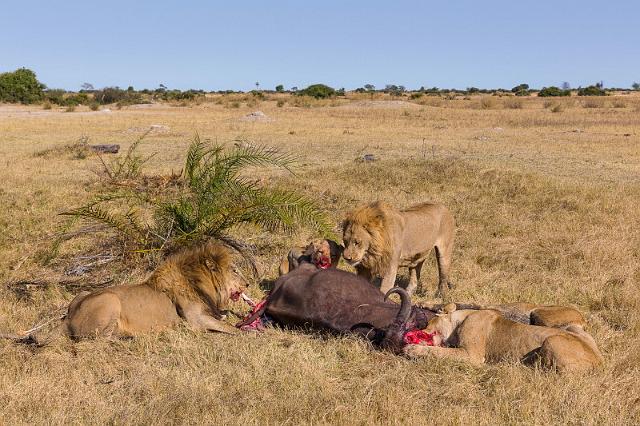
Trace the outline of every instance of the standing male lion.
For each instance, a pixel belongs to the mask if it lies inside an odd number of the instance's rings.
[[[356,268],[358,275],[362,275],[371,281],[377,278],[383,279],[379,290],[386,292],[394,286],[397,273],[399,267],[409,267],[410,279],[407,291],[412,294],[420,283],[420,275],[423,263],[433,248],[435,250],[439,274],[437,296],[444,297],[448,289],[453,287],[448,277],[452,254],[455,230],[455,221],[449,210],[441,204],[433,203],[422,203],[400,211],[383,202],[378,201],[349,212],[343,223],[344,259]]]

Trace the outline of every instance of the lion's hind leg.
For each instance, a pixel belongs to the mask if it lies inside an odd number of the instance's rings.
[[[109,292],[104,292],[96,294],[86,295],[75,304],[70,305],[69,312],[65,320],[68,332],[71,337],[75,338],[95,336],[104,336],[108,337],[115,336],[122,334],[122,330],[120,324],[122,306],[119,298],[116,294]]]
[[[570,334],[560,334],[551,336],[544,341],[540,349],[539,354],[542,365],[547,368],[556,368],[559,372],[576,371],[583,371],[591,369],[597,366],[601,363],[601,359],[597,356],[589,345],[578,337]]]
[[[453,289],[455,286],[450,280],[449,275],[449,271],[451,263],[453,245],[445,243],[444,244],[435,246],[435,251],[438,268],[439,279],[438,284],[438,289],[435,297],[445,297],[449,289]]]

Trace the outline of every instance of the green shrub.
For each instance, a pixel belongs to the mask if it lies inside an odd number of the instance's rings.
[[[16,103],[29,104],[41,101],[44,97],[43,90],[47,87],[38,81],[35,73],[27,68],[22,68],[12,72],[0,73],[0,101],[12,103]]]
[[[512,88],[511,91],[512,92],[517,96],[528,96],[529,94],[529,85],[524,83],[519,85]]]
[[[282,84],[275,86],[275,91],[279,93],[285,92],[284,91],[284,86]]]
[[[587,87],[578,89],[578,96],[606,96],[607,94],[605,90],[595,85],[592,85]]]
[[[94,98],[96,102],[103,105],[117,103],[121,105],[129,105],[144,102],[140,93],[127,91],[121,89],[117,87],[108,87],[94,92]]]
[[[89,96],[85,93],[76,93],[78,94],[73,94],[67,97],[64,101],[67,106],[87,105],[90,103]]]
[[[323,99],[332,97],[336,95],[335,89],[323,84],[316,84],[308,86],[308,87],[297,92],[297,95],[304,96],[309,96],[318,99]]]
[[[571,96],[571,91],[569,90],[563,90],[555,86],[551,86],[549,87],[544,87],[538,92],[538,96],[541,97],[554,97]]]
[[[178,90],[177,89],[171,90],[159,89],[154,92],[153,98],[166,101],[191,101],[204,96],[204,92],[201,90],[196,90],[192,89],[184,91]],[[139,93],[127,91],[129,98],[119,102],[126,104],[142,103],[143,101]]]
[[[49,89],[44,92],[44,97],[45,101],[61,106],[69,106],[88,105],[92,102],[88,94],[84,92],[82,92],[75,94],[68,94],[65,90],[61,89]]]
[[[44,100],[50,103],[55,105],[64,106],[64,100],[65,90],[61,89],[49,89],[44,92]]]
[[[316,203],[294,191],[287,191],[259,184],[256,180],[247,178],[247,170],[251,169],[254,174],[256,167],[274,167],[290,171],[295,161],[291,155],[267,147],[244,143],[228,149],[220,145],[204,142],[196,135],[185,156],[185,161],[181,175],[173,177],[175,187],[156,193],[137,188],[129,192],[123,191],[104,193],[87,204],[68,211],[63,214],[108,226],[119,239],[125,252],[147,254],[168,251],[177,247],[213,238],[240,251],[246,245],[230,237],[228,232],[244,225],[256,226],[269,231],[286,232],[293,231],[305,225],[323,235],[333,236],[333,228],[329,219]],[[128,151],[127,156],[142,158],[134,152],[137,145]]]
[[[515,94],[517,96],[529,96],[530,94],[529,85],[524,83],[516,86],[511,89],[511,92]]]
[[[265,100],[266,98],[263,92],[258,90],[253,90],[250,92],[255,99],[261,100]]]

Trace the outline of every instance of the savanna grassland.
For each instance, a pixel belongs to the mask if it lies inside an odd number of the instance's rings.
[[[142,173],[166,175],[179,171],[192,135],[230,144],[235,140],[265,144],[296,153],[300,159],[293,175],[274,171],[257,176],[265,185],[297,188],[320,203],[338,223],[349,208],[379,198],[401,207],[425,200],[443,201],[453,212],[459,225],[451,277],[458,287],[450,293],[453,301],[498,302],[525,301],[576,306],[588,316],[589,328],[604,354],[607,365],[594,373],[562,376],[513,364],[473,367],[462,363],[432,359],[412,360],[376,351],[357,340],[274,330],[259,335],[225,336],[194,332],[186,328],[125,340],[60,341],[42,349],[0,341],[0,423],[79,423],[366,424],[370,423],[509,424],[639,424],[640,412],[640,96],[629,94],[587,100],[575,97],[549,102],[539,98],[496,97],[447,100],[431,96],[414,100],[350,95],[348,99],[320,101],[277,95],[266,101],[238,95],[214,96],[196,104],[133,106],[107,112],[78,109],[74,112],[0,105],[0,332],[24,330],[55,315],[82,288],[135,282],[145,276],[145,264],[116,260],[93,266],[80,276],[67,272],[83,262],[82,255],[109,250],[97,236],[66,243],[48,264],[41,260],[64,221],[57,213],[86,202],[98,191],[100,163],[95,156],[78,155],[66,147],[84,137],[92,143],[119,143],[123,150],[152,125],[156,125],[138,148],[145,154],[154,154]],[[264,293],[258,282],[275,278],[278,260],[288,247],[312,237],[304,232],[290,236],[243,230],[241,236],[256,247],[261,277],[251,279],[250,294],[259,299]],[[426,292],[414,299],[419,303],[433,297],[437,273],[434,260],[422,273]],[[241,118],[257,109],[267,115],[252,121]],[[360,162],[364,154],[374,154],[375,162]]]

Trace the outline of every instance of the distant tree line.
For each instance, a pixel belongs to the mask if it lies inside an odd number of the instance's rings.
[[[96,109],[100,105],[112,104],[125,105],[144,103],[156,100],[167,101],[191,101],[203,97],[208,93],[229,94],[246,92],[226,90],[210,92],[192,89],[188,90],[169,89],[162,83],[155,89],[136,90],[130,85],[126,90],[118,87],[108,87],[97,89],[90,83],[83,83],[79,92],[71,92],[61,89],[50,89],[38,80],[34,71],[24,68],[10,72],[0,73],[0,102],[29,104],[43,102],[63,106],[87,105]],[[383,89],[378,89],[372,84],[366,84],[353,91],[357,93],[385,93],[395,97],[406,96],[416,99],[424,95],[441,96],[445,95],[504,94],[510,93],[516,96],[528,96],[536,92],[541,97],[551,97],[570,96],[572,92],[568,82],[563,82],[561,88],[556,86],[544,87],[537,91],[524,82],[509,90],[503,89],[480,89],[476,87],[469,87],[465,89],[440,89],[436,87],[429,88],[421,87],[417,90],[408,90],[404,85],[386,84]],[[258,99],[265,99],[265,93],[286,93],[322,99],[345,95],[346,89],[336,89],[324,84],[314,84],[302,89],[293,87],[287,91],[282,83],[275,86],[275,90],[260,90],[260,84],[256,82],[256,89],[249,92]],[[608,94],[603,82],[599,82],[583,88],[579,87],[575,90],[578,96],[603,96]],[[631,86],[633,90],[640,90],[640,83],[634,82]],[[630,89],[611,88],[607,90],[625,91]]]

